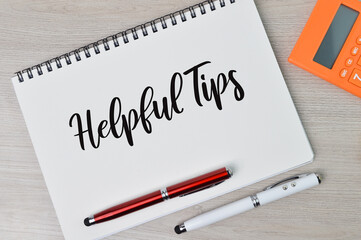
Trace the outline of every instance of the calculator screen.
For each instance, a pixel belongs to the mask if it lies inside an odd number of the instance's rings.
[[[330,69],[332,68],[354,24],[359,14],[360,13],[344,5],[340,5],[340,6],[320,46],[313,60],[314,61]]]

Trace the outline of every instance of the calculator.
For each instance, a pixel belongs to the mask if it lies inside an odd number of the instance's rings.
[[[331,83],[361,98],[361,19],[360,15],[361,9],[361,1],[357,0],[318,0],[315,7],[298,40],[288,59],[291,63],[310,72]]]

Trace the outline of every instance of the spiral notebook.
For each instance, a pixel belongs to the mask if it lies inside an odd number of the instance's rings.
[[[64,235],[66,239],[98,239],[174,212],[235,190],[310,162],[313,158],[313,153],[281,73],[254,3],[250,0],[219,0],[204,2],[146,23],[19,72],[12,79],[36,154]],[[112,206],[224,166],[230,167],[235,174],[231,179],[215,187],[180,198],[170,200],[111,221],[87,227],[83,223],[84,218]]]

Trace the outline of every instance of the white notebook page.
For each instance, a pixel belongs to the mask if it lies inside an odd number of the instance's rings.
[[[82,52],[78,63],[72,55],[73,64],[68,65],[62,60],[63,67],[59,69],[53,64],[53,71],[48,73],[45,68],[42,77],[35,73],[32,79],[25,78],[21,84],[16,76],[12,81],[54,206],[63,232],[66,239],[96,239],[118,232],[240,188],[312,161],[313,154],[279,68],[253,1],[249,0],[237,0],[232,4],[226,1],[226,7],[219,7],[219,1],[215,1],[216,10],[212,11],[205,5],[207,13],[203,15],[196,9],[197,18],[191,18],[190,13],[186,13],[187,21],[183,22],[177,15],[177,25],[172,26],[171,21],[167,20],[168,29],[164,29],[157,23],[158,32],[154,33],[148,26],[149,35],[145,37],[138,31],[139,39],[135,40],[129,35],[129,43],[124,44],[122,38],[118,38],[120,46],[116,47],[110,42],[110,50],[105,52],[103,46],[99,46],[101,53],[97,55],[90,49],[92,57],[86,58]],[[224,166],[232,167],[235,176],[216,187],[181,198],[173,199],[111,221],[87,227],[83,223],[84,218],[117,204]],[[134,116],[141,113],[141,97],[143,93],[147,97],[143,102],[147,104],[152,90],[154,99],[162,110],[162,99],[166,96],[169,111],[173,113],[171,121],[165,118],[157,119],[153,114],[146,119],[153,130],[148,134],[140,119],[135,127]],[[129,113],[132,108],[130,124],[134,127],[131,140],[124,135],[116,138],[110,129],[110,107],[112,100],[116,103],[113,115],[119,113],[119,102],[121,102],[121,112],[129,122]],[[109,132],[108,136],[100,139],[100,145],[93,148],[87,131],[83,135],[83,151],[78,132],[78,122],[74,114],[79,114],[84,132],[88,129],[86,115],[88,109],[96,146],[98,139],[98,126],[103,121],[104,135]],[[215,96],[209,101],[205,100],[202,84],[210,91],[212,79],[230,79],[231,74],[233,78],[224,89],[220,81],[218,102]],[[175,103],[170,100],[172,76],[176,76],[174,80]],[[203,63],[198,69],[198,82],[194,77],[194,71],[184,74],[188,70]],[[120,134],[122,127],[122,120],[114,126]],[[146,115],[154,109],[151,103]],[[245,97],[240,96],[242,88]]]

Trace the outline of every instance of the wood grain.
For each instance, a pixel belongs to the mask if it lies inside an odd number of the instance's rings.
[[[288,86],[316,155],[314,163],[251,186],[109,237],[108,239],[193,239],[278,239],[282,240],[297,239],[361,239],[361,99],[354,96],[288,63],[287,59],[317,0],[255,0]],[[10,79],[14,72],[59,55],[104,37],[199,2],[196,0],[162,0],[104,1],[86,0],[82,1],[50,0],[25,1],[21,0],[0,0],[0,197],[0,238],[9,240],[22,239],[64,239],[39,167]],[[324,183],[318,187],[202,229],[179,236],[172,231],[174,226],[198,214],[246,196],[273,182],[294,174],[311,171],[318,171],[324,175]]]

